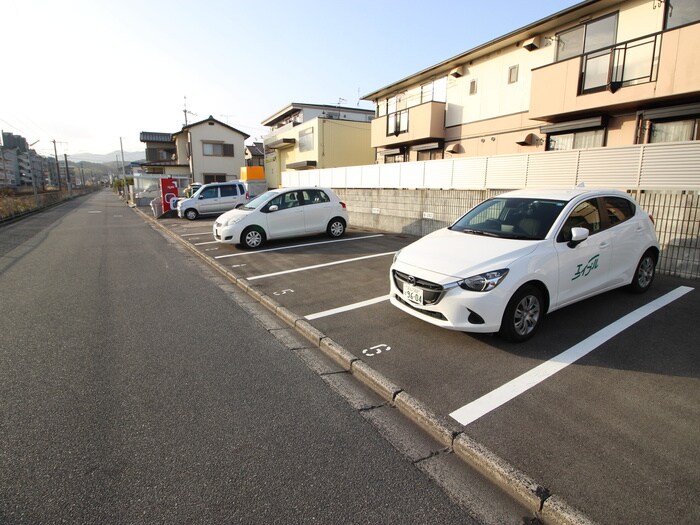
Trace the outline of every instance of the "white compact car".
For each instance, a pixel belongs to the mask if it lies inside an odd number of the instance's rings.
[[[259,196],[240,208],[232,210],[218,217],[213,227],[213,233],[216,240],[222,243],[241,244],[248,248],[258,248],[267,240],[317,234],[325,232],[332,237],[342,237],[349,221],[346,206],[333,191],[327,188],[309,187],[301,188],[284,188],[271,190]]]
[[[449,227],[432,233],[409,245],[397,253],[390,270],[391,303],[402,310],[425,321],[445,328],[470,332],[499,332],[506,340],[521,341],[532,336],[547,313],[602,292],[626,285],[634,292],[645,292],[652,283],[659,254],[659,246],[651,217],[641,210],[629,195],[620,191],[577,188],[573,190],[524,190],[506,193],[481,203]]]

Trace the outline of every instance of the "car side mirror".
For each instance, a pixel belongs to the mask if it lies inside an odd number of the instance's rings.
[[[278,205],[270,205],[268,209],[269,212],[275,212],[279,210],[279,209]]]
[[[575,248],[579,244],[584,241],[588,238],[590,232],[587,228],[577,227],[573,227],[571,230],[572,237],[571,238],[567,245],[571,248]]]

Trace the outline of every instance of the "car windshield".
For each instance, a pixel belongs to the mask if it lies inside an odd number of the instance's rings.
[[[268,191],[256,197],[245,204],[241,209],[246,209],[250,210],[255,209],[267,202],[271,198],[279,194],[278,192]]]
[[[496,197],[483,202],[471,210],[452,225],[449,229],[469,234],[528,240],[543,240],[566,205],[565,201],[528,198],[500,198]]]

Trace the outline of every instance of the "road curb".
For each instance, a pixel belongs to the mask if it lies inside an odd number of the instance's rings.
[[[469,466],[482,474],[507,494],[528,508],[547,525],[597,525],[593,521],[559,497],[467,435],[459,425],[437,415],[421,402],[316,328],[303,318],[277,303],[274,299],[253,288],[247,280],[236,276],[217,261],[204,255],[179,236],[160,224],[156,220],[135,207],[135,210],[158,228],[238,286],[252,298],[282,319],[343,368],[395,407]]]

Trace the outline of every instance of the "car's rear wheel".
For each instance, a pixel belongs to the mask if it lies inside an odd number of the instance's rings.
[[[327,233],[330,237],[335,238],[341,237],[345,232],[346,226],[345,221],[341,218],[336,217],[330,221],[327,227]]]
[[[648,290],[652,283],[655,276],[656,258],[652,251],[647,251],[641,258],[636,268],[634,276],[629,288],[633,293],[642,293]]]
[[[189,220],[194,220],[198,217],[198,213],[196,209],[190,208],[185,211],[185,217]]]
[[[530,284],[526,284],[516,291],[510,300],[505,310],[502,320],[500,331],[500,335],[505,339],[514,342],[519,342],[524,341],[532,337],[540,325],[544,314],[544,305],[542,292],[535,286]]]
[[[241,236],[242,244],[246,247],[250,249],[254,249],[260,247],[264,243],[265,239],[265,235],[262,229],[256,226],[252,226],[247,228],[243,231]]]

